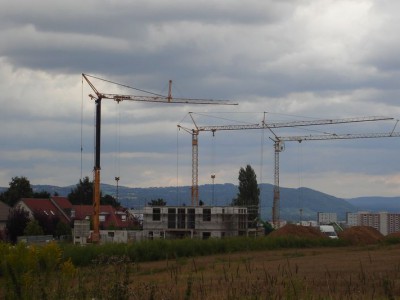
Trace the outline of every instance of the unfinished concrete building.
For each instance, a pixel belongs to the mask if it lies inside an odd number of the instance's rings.
[[[144,208],[143,223],[143,230],[145,235],[150,239],[161,238],[166,238],[170,239],[177,238],[195,238],[206,239],[212,237],[220,238],[244,235],[248,235],[247,208],[243,207],[221,206],[202,206],[198,207],[184,206],[149,206]]]

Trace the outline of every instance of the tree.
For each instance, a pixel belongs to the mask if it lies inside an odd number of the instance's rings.
[[[24,231],[24,235],[31,236],[39,235],[43,235],[44,233],[42,228],[36,220],[33,220],[29,221]]]
[[[167,204],[165,200],[161,198],[156,199],[158,200],[152,200],[149,202],[148,203],[149,206],[166,206],[166,204]]]
[[[45,199],[49,199],[50,197],[50,193],[46,191],[41,191],[39,192],[33,192],[32,197],[33,198]]]
[[[10,183],[9,184],[9,188],[4,192],[0,195],[0,200],[9,205],[9,206],[13,206],[22,198],[31,198],[34,194],[31,186],[29,180],[25,177],[21,176],[23,177],[13,177]]]
[[[87,176],[82,180],[81,178],[75,188],[71,190],[67,197],[71,203],[76,205],[80,204],[91,205],[93,202],[93,182]],[[103,205],[111,205],[114,207],[120,206],[120,203],[112,196],[107,194],[103,197],[101,192],[100,195],[100,203]]]
[[[56,231],[57,224],[60,222],[60,218],[58,216],[54,215],[49,215],[42,211],[35,211],[33,214],[34,218],[42,228],[45,235],[55,235]]]
[[[110,205],[114,207],[118,207],[121,206],[120,203],[112,196],[107,194],[103,197],[101,197],[101,204],[106,205]]]
[[[88,204],[88,205],[92,204],[93,200],[93,182],[88,179],[90,178],[86,176],[83,180],[81,179],[80,178],[79,182],[74,189],[73,188],[69,194],[68,193],[68,198],[71,203],[76,205],[81,204]]]
[[[264,232],[266,236],[267,235],[274,231],[274,229],[272,225],[271,224],[271,223],[264,221],[260,221],[264,228]]]
[[[248,208],[248,214],[249,226],[254,227],[256,224],[258,217],[258,209],[259,203],[260,189],[259,189],[255,172],[251,166],[247,165],[245,169],[241,168],[239,172],[238,181],[239,179],[239,191],[236,198],[233,200],[232,205],[237,206],[244,206]]]
[[[19,207],[14,207],[16,208],[11,209],[8,216],[6,223],[6,229],[7,235],[9,239],[12,243],[16,243],[17,239],[18,236],[22,236],[27,225],[30,220],[29,215],[29,213],[25,210]]]
[[[67,224],[66,224],[61,221],[60,220],[57,224],[56,229],[54,234],[58,239],[61,236],[71,235],[71,227]]]

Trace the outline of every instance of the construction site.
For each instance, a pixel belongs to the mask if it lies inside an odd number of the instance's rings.
[[[396,131],[397,122],[393,117],[381,116],[350,117],[334,119],[315,118],[311,119],[279,121],[270,121],[266,119],[267,113],[263,113],[262,119],[240,124],[224,119],[224,125],[216,124],[201,125],[196,118],[200,115],[190,111],[185,118],[185,122],[177,123],[177,131],[189,134],[191,141],[191,194],[190,205],[178,206],[148,206],[143,209],[143,225],[144,235],[148,238],[203,238],[247,235],[259,235],[258,222],[261,222],[261,211],[263,207],[263,199],[258,200],[258,205],[227,206],[209,205],[203,206],[199,193],[199,169],[202,165],[199,153],[202,146],[200,135],[209,132],[213,137],[224,132],[243,131],[260,131],[261,140],[260,169],[263,170],[264,152],[264,143],[273,142],[273,184],[272,205],[269,209],[271,218],[267,221],[277,230],[287,223],[280,216],[280,155],[285,149],[285,144],[291,142],[297,142],[370,139],[400,137],[400,132]],[[101,107],[103,100],[112,100],[119,104],[126,101],[135,101],[162,104],[180,104],[198,106],[204,105],[217,106],[237,106],[236,102],[225,100],[178,98],[172,96],[172,81],[169,81],[168,94],[165,96],[148,92],[82,73],[82,81],[88,84],[94,94],[89,95],[95,106],[95,149],[93,173],[94,190],[93,207],[93,229],[90,240],[95,243],[100,242],[99,219],[101,171]],[[351,125],[349,132],[333,131],[332,127],[339,127],[344,124],[359,124],[385,122],[389,124],[385,132],[369,132],[351,131]],[[102,92],[93,84],[94,80],[109,84],[126,87],[139,91],[142,95],[134,95]],[[282,134],[280,130],[300,128],[313,133],[305,135]],[[217,177],[214,169],[210,177],[213,185]],[[117,189],[120,178],[118,174],[115,178]],[[255,214],[259,217],[255,220],[248,217]],[[262,184],[262,170],[259,179]],[[177,157],[177,166],[180,161]]]

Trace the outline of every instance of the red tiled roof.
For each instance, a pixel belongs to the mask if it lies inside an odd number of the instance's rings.
[[[65,209],[70,209],[72,208],[72,204],[71,203],[68,199],[67,197],[56,196],[52,196],[51,198],[60,208]]]
[[[59,211],[57,207],[48,199],[28,198],[22,198],[21,201],[33,212],[44,213],[49,216],[57,216],[61,219],[60,220],[66,223],[70,222],[69,221],[64,215],[63,213]]]

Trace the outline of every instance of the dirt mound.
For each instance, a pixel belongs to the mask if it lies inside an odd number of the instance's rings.
[[[396,232],[390,234],[385,237],[387,238],[400,238],[400,231]]]
[[[381,242],[384,238],[384,237],[379,231],[372,227],[366,226],[355,226],[344,230],[343,232],[339,232],[338,234],[339,238],[347,241],[354,245],[364,245],[375,244]]]
[[[313,238],[327,238],[327,236],[321,232],[318,228],[309,226],[301,226],[292,224],[288,224],[276,230],[269,234],[270,237],[293,236],[291,237]]]

